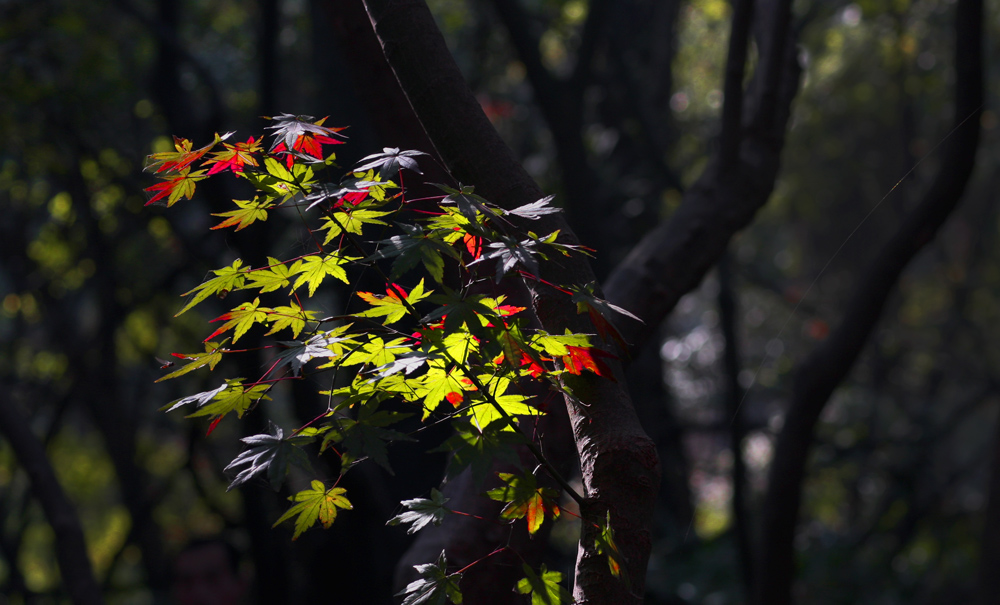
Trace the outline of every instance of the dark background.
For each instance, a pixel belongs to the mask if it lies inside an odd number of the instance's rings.
[[[375,469],[357,473],[354,506],[330,531],[313,530],[292,544],[290,527],[269,528],[288,503],[262,484],[228,492],[221,469],[237,454],[239,437],[267,424],[299,425],[318,404],[308,390],[285,390],[243,422],[228,418],[206,438],[207,421],[157,412],[168,400],[216,386],[217,377],[197,374],[158,385],[159,357],[199,350],[207,320],[229,308],[219,301],[173,320],[182,298],[211,269],[288,251],[296,244],[278,215],[252,237],[206,231],[231,196],[225,185],[200,185],[197,196],[170,209],[142,207],[153,179],[141,171],[146,154],[170,149],[172,133],[206,144],[214,132],[237,130],[240,141],[263,130],[262,116],[284,112],[330,117],[328,125],[349,125],[350,144],[336,148],[342,167],[387,145],[427,149],[423,136],[378,60],[360,4],[338,0],[5,1],[0,4],[0,401],[25,414],[78,513],[98,580],[110,603],[165,602],[169,597],[169,559],[190,538],[222,533],[244,552],[261,604],[313,599],[337,603],[390,603],[392,567],[407,544],[403,530],[383,527],[401,499],[423,495],[441,478],[442,459],[403,449],[395,478]],[[928,1],[804,2],[794,4],[804,79],[793,109],[775,192],[756,220],[731,243],[724,271],[714,272],[679,304],[632,366],[631,389],[648,433],[658,441],[664,471],[647,590],[650,603],[739,603],[753,556],[741,556],[741,545],[753,541],[776,431],[780,430],[794,367],[829,335],[859,275],[933,179],[954,122],[953,3]],[[984,540],[1000,389],[997,168],[1000,158],[994,88],[998,67],[989,65],[976,170],[952,219],[902,276],[853,371],[834,394],[821,417],[803,491],[795,592],[805,603],[959,603],[973,598]],[[605,14],[598,36],[585,34],[589,4],[583,0],[430,0],[434,15],[484,110],[532,175],[562,204],[582,241],[598,249],[594,267],[602,280],[646,231],[673,212],[716,150],[731,7],[725,0],[622,0]],[[50,527],[9,444],[0,438],[0,602],[64,602]],[[571,565],[578,530],[568,521],[556,528],[551,543],[553,567]],[[997,13],[987,11],[985,57],[996,56]],[[730,376],[739,383],[740,423],[732,423]],[[740,466],[742,515],[733,515],[734,471]],[[741,432],[742,464],[731,447],[733,430]],[[731,343],[738,343],[736,367],[724,360]],[[722,326],[732,320],[737,338],[725,340]]]

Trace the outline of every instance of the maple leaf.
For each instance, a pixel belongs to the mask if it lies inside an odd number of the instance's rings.
[[[554,520],[560,516],[560,510],[555,500],[559,497],[559,492],[553,488],[543,487],[538,487],[535,475],[528,474],[520,476],[509,473],[498,473],[499,477],[506,485],[488,491],[487,496],[494,500],[507,503],[501,513],[501,518],[511,520],[525,518],[527,522],[529,534],[533,535],[541,527],[547,511]]]
[[[227,472],[244,466],[228,486],[227,491],[232,490],[257,475],[265,474],[271,487],[277,492],[287,472],[290,463],[312,473],[306,453],[297,446],[312,440],[308,437],[292,436],[286,439],[281,427],[272,427],[274,431],[270,434],[263,433],[243,438],[240,440],[249,447],[238,455],[223,471]]]
[[[209,229],[216,230],[232,226],[237,225],[236,231],[240,231],[256,221],[266,221],[268,214],[267,210],[275,205],[266,199],[261,200],[256,195],[253,200],[233,200],[239,209],[222,213],[213,213],[212,216],[223,217],[229,217]]]
[[[148,206],[154,204],[166,197],[166,206],[170,207],[182,198],[191,199],[196,189],[196,182],[207,178],[204,169],[191,173],[187,166],[173,176],[167,177],[165,181],[146,188],[147,192],[154,193],[144,205]]]
[[[211,371],[222,358],[225,349],[220,348],[222,343],[213,342],[205,343],[205,352],[188,354],[172,353],[173,356],[182,359],[192,360],[189,363],[174,371],[157,379],[155,382],[159,382],[180,376],[207,365]]]
[[[162,411],[171,412],[185,405],[195,403],[197,408],[205,404],[221,392],[227,389],[229,385],[228,381],[222,383],[218,388],[181,398],[174,401],[160,409]]]
[[[433,291],[424,292],[424,281],[422,280],[407,294],[405,290],[396,283],[387,288],[387,296],[381,297],[368,292],[358,292],[357,295],[373,307],[353,315],[359,317],[377,317],[384,316],[383,324],[388,325],[396,322],[403,318],[415,304],[430,295]]]
[[[518,216],[532,220],[536,220],[543,215],[562,212],[561,208],[552,207],[548,205],[554,198],[554,195],[550,195],[532,203],[524,205],[514,209],[505,212],[505,214]]]
[[[302,533],[314,525],[318,521],[322,523],[324,528],[328,529],[336,518],[338,508],[350,510],[354,507],[344,495],[346,489],[338,487],[327,489],[321,480],[312,480],[310,489],[301,491],[288,498],[298,503],[290,508],[274,523],[273,528],[296,515],[295,530],[292,540],[296,540]]]
[[[271,386],[263,384],[247,387],[242,384],[242,379],[227,379],[226,388],[216,393],[210,400],[201,402],[197,407],[196,411],[186,416],[189,418],[205,416],[211,416],[217,420],[232,412],[236,412],[238,418],[242,418],[243,414],[254,404],[262,400],[268,400],[272,399],[265,393]]]
[[[364,224],[379,225],[388,225],[383,221],[378,219],[391,213],[362,209],[349,210],[333,212],[330,216],[324,218],[320,230],[329,230],[323,243],[325,245],[329,243],[337,236],[344,231],[360,235]]]
[[[412,524],[407,530],[407,535],[412,535],[432,523],[436,526],[440,526],[446,514],[452,512],[443,505],[448,501],[438,489],[431,488],[431,499],[419,498],[400,501],[409,510],[393,517],[385,524],[389,526],[396,526],[403,522]]]
[[[249,271],[246,276],[251,282],[242,287],[245,289],[260,288],[260,294],[273,291],[288,285],[291,277],[295,275],[290,268],[279,260],[272,257],[268,257],[268,266],[258,269]]]
[[[305,310],[292,301],[289,306],[280,306],[272,308],[268,313],[267,321],[271,326],[271,330],[264,335],[266,336],[271,335],[283,329],[288,328],[293,331],[293,337],[297,338],[302,330],[305,326],[307,321],[316,321],[316,311]]]
[[[339,144],[343,142],[332,137],[344,137],[338,133],[346,127],[333,128],[322,126],[326,118],[314,121],[314,117],[303,115],[281,114],[271,119],[275,124],[266,128],[274,131],[275,141],[271,149],[272,153],[290,153],[286,161],[290,164],[293,160],[292,152],[305,153],[319,160],[323,160],[321,144]]]
[[[595,327],[597,334],[606,342],[612,338],[623,350],[628,351],[627,344],[611,320],[612,311],[643,323],[641,319],[623,308],[595,296],[596,284],[591,283],[574,291],[572,299],[577,305],[578,313],[587,313]]]
[[[387,446],[387,442],[400,441],[413,441],[413,439],[400,432],[382,427],[395,423],[412,414],[387,411],[376,411],[378,402],[365,404],[367,405],[355,406],[359,409],[357,419],[339,418],[324,439],[320,449],[324,449],[331,442],[340,442],[351,460],[358,460],[365,456],[369,457],[391,474],[394,474],[389,464]]]
[[[404,343],[408,340],[404,336],[387,342],[377,336],[371,336],[369,341],[352,350],[342,362],[345,367],[362,364],[370,364],[377,367],[382,366],[394,360],[396,356],[394,351],[402,349],[411,350]]]
[[[300,274],[293,286],[293,290],[297,289],[304,284],[308,284],[309,296],[311,297],[319,286],[328,275],[349,284],[346,273],[341,265],[356,259],[351,257],[345,257],[334,254],[330,254],[323,256],[317,254],[308,256],[298,261],[291,267],[290,274]]]
[[[499,242],[491,242],[486,248],[490,249],[477,259],[471,262],[469,266],[487,260],[498,259],[496,270],[496,280],[498,284],[505,274],[518,264],[525,268],[532,275],[537,275],[539,272],[537,260],[532,256],[539,253],[537,246],[538,242],[532,239],[518,241],[509,237],[503,236]]]
[[[244,165],[258,166],[257,160],[252,154],[262,152],[261,143],[251,136],[245,143],[237,143],[233,145],[223,143],[225,150],[213,154],[203,165],[211,165],[207,175],[214,175],[228,168],[235,174],[242,175]]]
[[[377,260],[397,257],[392,266],[391,277],[399,277],[421,262],[436,283],[442,283],[444,263],[443,256],[446,255],[461,262],[461,254],[445,241],[441,234],[435,231],[426,232],[418,225],[409,225],[397,223],[406,235],[398,235],[377,242],[379,249],[365,260]]]
[[[458,421],[452,424],[456,433],[432,452],[444,452],[450,455],[446,475],[451,479],[457,476],[466,468],[471,468],[472,477],[475,485],[481,485],[496,462],[503,462],[520,469],[520,462],[515,447],[526,442],[526,437],[520,432],[502,430],[506,423],[502,421],[484,429],[480,429],[468,421]]]
[[[473,422],[482,430],[495,421],[503,420],[502,431],[514,431],[497,407],[498,406],[504,410],[508,416],[529,415],[537,415],[542,414],[540,410],[526,403],[528,396],[516,394],[505,394],[512,383],[510,379],[502,376],[483,375],[479,377],[480,381],[485,383],[490,396],[488,400],[484,397],[470,406],[468,413],[473,418]]]
[[[463,598],[459,588],[462,577],[462,573],[447,574],[447,560],[443,549],[436,563],[416,565],[414,567],[421,578],[410,583],[395,596],[405,595],[402,605],[444,605],[449,600],[457,605],[461,605]]]
[[[423,152],[410,150],[402,151],[398,148],[391,148],[385,147],[382,153],[369,155],[361,160],[364,164],[356,168],[355,171],[362,172],[371,169],[378,168],[381,174],[386,175],[391,175],[397,173],[400,169],[400,167],[409,169],[419,174],[423,174],[417,163],[413,158],[419,156],[428,154]]]
[[[206,341],[230,329],[235,328],[233,339],[234,343],[252,327],[256,323],[262,322],[266,320],[267,314],[271,309],[264,307],[259,307],[259,297],[252,302],[242,304],[228,312],[210,321],[213,322],[221,321],[225,320],[225,323],[204,340]]]
[[[197,150],[192,150],[193,144],[190,140],[174,136],[174,146],[176,151],[154,153],[148,156],[148,161],[145,171],[166,172],[178,172],[188,168],[212,149],[220,142],[225,140],[234,133],[231,132],[221,136],[216,133],[213,142]]]
[[[294,341],[280,341],[279,344],[288,348],[278,356],[275,368],[279,368],[286,364],[290,364],[294,375],[298,376],[303,366],[309,361],[316,358],[327,358],[334,357],[340,354],[340,349],[330,347],[348,338],[332,336],[327,333],[315,335],[304,342]]]
[[[472,382],[461,373],[456,367],[449,371],[439,367],[432,367],[423,377],[422,384],[417,390],[418,395],[423,397],[423,405],[424,409],[422,420],[426,419],[438,406],[445,399],[453,395],[460,395],[465,390],[470,388]]]
[[[568,353],[561,357],[566,371],[579,376],[584,368],[600,376],[616,382],[616,378],[610,368],[600,358],[618,358],[614,355],[595,347],[579,347],[570,345],[566,347]]]
[[[516,589],[519,594],[531,594],[531,605],[559,605],[573,603],[573,599],[569,592],[560,585],[562,573],[554,571],[548,571],[544,563],[542,566],[538,575],[524,562],[521,567],[527,576],[518,582]]]
[[[444,204],[455,204],[460,213],[472,223],[478,223],[479,219],[476,214],[481,212],[484,216],[491,217],[498,216],[497,212],[488,206],[487,200],[474,193],[474,187],[470,186],[458,186],[461,188],[456,189],[440,184],[432,184],[436,187],[448,194],[441,203]]]
[[[214,293],[223,299],[230,291],[243,287],[246,275],[251,269],[242,269],[242,259],[236,259],[231,266],[212,271],[216,276],[182,295],[187,296],[195,293],[195,295],[175,316],[179,316]]]
[[[623,561],[623,557],[614,540],[614,533],[610,523],[610,512],[608,510],[605,523],[600,527],[601,531],[595,539],[595,549],[598,554],[606,554],[610,571],[614,577],[620,577],[628,584],[628,576],[621,576],[621,569]]]

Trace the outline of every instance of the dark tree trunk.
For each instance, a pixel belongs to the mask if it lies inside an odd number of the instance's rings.
[[[880,317],[883,307],[905,267],[933,238],[960,200],[974,166],[979,136],[979,119],[983,102],[982,0],[959,0],[956,13],[955,90],[954,131],[944,143],[941,168],[922,201],[909,214],[859,280],[840,323],[797,369],[790,404],[775,449],[764,507],[761,558],[757,567],[759,574],[756,603],[760,605],[784,605],[791,602],[791,588],[794,575],[794,534],[800,511],[804,475],[815,426],[826,403],[836,387],[848,374]]]
[[[47,520],[54,532],[56,553],[63,585],[76,605],[101,605],[104,601],[99,586],[94,576],[81,526],[73,505],[61,487],[41,443],[33,434],[27,420],[12,402],[0,390],[0,432],[11,447],[20,464],[29,477],[32,492],[42,508]]]
[[[641,603],[650,544],[649,526],[659,474],[655,446],[641,429],[627,393],[620,384],[591,375],[566,380],[580,401],[567,405],[583,473],[586,503],[582,509],[584,529],[577,563],[575,597],[582,602]],[[544,197],[497,134],[463,80],[424,2],[416,0],[365,0],[369,14],[387,60],[442,160],[458,181],[475,184],[477,193],[509,209]],[[534,311],[541,325],[549,332],[562,333],[565,328],[583,331],[589,329],[566,298],[548,288],[529,283]],[[606,558],[594,550],[595,530],[609,514],[624,559],[630,586],[612,577]],[[559,267],[543,264],[541,278],[558,282],[593,283],[594,275],[585,261],[574,257]],[[561,216],[551,215],[531,224],[533,231],[547,233],[560,228],[569,242],[575,240]],[[621,375],[620,365],[614,363],[616,374]]]

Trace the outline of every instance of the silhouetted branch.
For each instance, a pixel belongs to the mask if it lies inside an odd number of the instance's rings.
[[[93,572],[81,526],[73,505],[60,485],[43,447],[33,433],[27,420],[4,393],[0,390],[0,431],[10,445],[20,464],[30,479],[32,492],[39,503],[55,535],[57,560],[64,586],[76,605],[98,605],[103,603],[103,598]]]

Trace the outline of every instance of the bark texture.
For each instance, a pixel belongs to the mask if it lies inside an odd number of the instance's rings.
[[[650,522],[659,475],[655,445],[643,432],[623,384],[590,375],[566,380],[578,398],[567,405],[582,470],[587,504],[583,509],[584,527],[576,573],[575,598],[584,603],[639,603],[642,599],[650,542]],[[457,181],[476,185],[476,192],[507,209],[535,201],[544,196],[498,135],[463,80],[423,0],[366,0],[365,4],[387,60],[438,153]],[[560,334],[564,329],[587,330],[586,318],[577,315],[569,300],[551,288],[529,282],[533,308],[542,328]],[[607,511],[625,562],[628,584],[612,577],[605,557],[595,554],[591,524],[601,524]],[[587,261],[576,257],[542,264],[541,277],[555,282],[588,283],[595,280]],[[551,215],[530,223],[531,230],[544,234],[560,228],[567,243],[577,242],[561,216]],[[622,367],[616,363],[612,369],[620,376]]]

